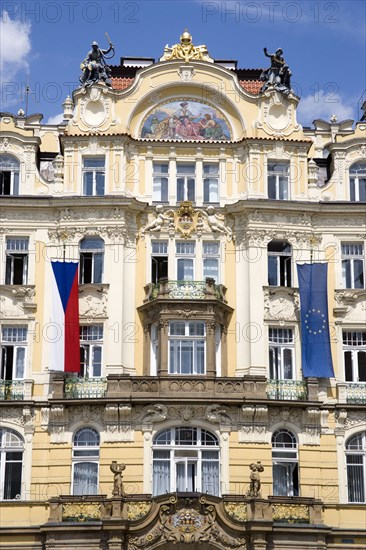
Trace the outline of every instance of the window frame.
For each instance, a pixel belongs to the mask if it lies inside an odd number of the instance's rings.
[[[24,438],[16,431],[12,429],[4,427],[0,427],[0,501],[21,500],[23,491],[22,490],[24,471],[24,455],[25,445]],[[7,480],[7,470],[6,465],[10,463],[21,464],[19,477],[17,477],[17,472],[12,472],[13,468],[10,468],[10,477],[13,473],[15,480],[18,484],[19,492],[17,492],[13,498],[5,498],[6,492],[5,494],[6,489],[9,484]],[[21,460],[7,460],[7,453],[13,454],[17,453],[21,453]],[[17,445],[6,444],[7,434],[11,434],[12,438],[16,438],[19,444]]]
[[[350,166],[349,171],[349,182],[350,202],[366,202],[366,162],[359,161]],[[362,191],[362,196],[365,197],[361,199],[360,196],[361,195],[360,191]],[[363,189],[361,189],[361,182],[363,182]]]
[[[272,239],[267,245],[267,259],[268,281],[268,286],[281,286],[291,288],[293,279],[292,272],[293,247],[287,240]],[[276,276],[276,284],[271,283],[271,275],[272,271],[270,258],[275,258]],[[278,248],[281,245],[285,245],[289,250],[284,249],[283,251],[279,250],[270,250],[270,248],[275,248],[277,244]]]
[[[156,161],[153,162],[152,185],[152,203],[169,203],[169,161]],[[162,181],[160,181],[159,193],[156,191],[157,187],[156,186],[157,180],[164,180],[164,186]],[[158,167],[167,166],[167,171],[165,172],[161,170],[155,169]],[[163,198],[163,195],[166,196],[166,198]]]
[[[187,201],[196,202],[197,182],[197,166],[195,161],[193,162],[177,162],[176,167],[176,203]],[[182,172],[179,172],[179,168],[190,166],[194,167],[193,173],[188,172],[188,170],[185,174],[183,169]],[[179,189],[179,179],[185,180],[183,182],[183,198],[177,198],[180,196]],[[191,195],[189,187],[189,180],[193,180],[193,197],[189,195]]]
[[[83,192],[83,196],[104,196],[106,188],[106,159],[105,155],[92,155],[88,156],[84,156],[82,160],[82,172]],[[98,192],[98,187],[97,174],[103,174],[102,187],[102,192]],[[87,193],[88,189],[87,174],[92,173],[92,186],[91,193]],[[105,165],[101,166],[96,165],[92,166],[93,165],[87,166],[85,163],[89,161],[102,161],[103,160]]]
[[[220,200],[220,162],[203,162],[203,204],[219,204]],[[210,185],[209,180],[216,180],[216,200],[211,200],[210,195],[211,194],[210,189]],[[210,172],[205,173],[205,167],[213,166],[217,167],[217,175],[208,173]]]
[[[290,200],[291,196],[290,189],[290,160],[280,160],[268,159],[267,164],[267,187],[268,199],[273,200]],[[280,179],[281,177],[285,178],[285,186],[281,189],[281,183]],[[272,168],[278,166],[286,168],[286,174],[284,170]],[[270,178],[274,178],[274,189],[272,182],[271,184]]]
[[[80,240],[79,245],[80,270],[79,277],[79,284],[103,284],[104,266],[104,258],[105,244],[104,240],[100,237],[96,236],[87,236]],[[102,248],[83,248],[83,243],[91,242],[94,240],[99,240],[102,245]],[[100,277],[96,277],[96,261],[100,256]],[[86,259],[88,259],[91,264],[90,271],[90,275],[89,273],[89,269],[87,270],[85,266]],[[86,272],[87,271],[90,276],[86,277]],[[91,279],[90,281],[85,281],[86,278]]]
[[[221,495],[221,473],[220,469],[221,457],[220,441],[218,437],[210,431],[196,426],[175,426],[156,433],[152,441],[152,456],[151,487],[153,495],[157,496],[164,493],[164,487],[162,488],[163,492],[156,491],[155,486],[169,485],[168,492],[203,492],[217,496]],[[208,471],[206,474],[206,483],[204,479],[203,468],[205,463],[216,464],[216,481],[213,486],[213,492],[209,492]],[[155,482],[156,469],[157,463],[162,461],[169,464],[163,484],[159,481]],[[185,472],[184,479],[185,489],[178,489],[178,471],[177,466],[183,463]],[[180,433],[191,432],[192,438],[181,439]],[[215,458],[208,456],[208,453],[217,453]],[[188,465],[192,465],[190,477],[188,471]],[[209,436],[211,444],[204,440]],[[191,480],[193,485],[188,487]],[[165,458],[161,455],[165,453]],[[160,452],[160,456],[156,455]]]
[[[6,237],[6,246],[5,253],[6,257],[5,266],[5,285],[26,285],[28,281],[29,251],[29,237]],[[18,271],[16,274],[14,270],[16,260],[21,261],[22,265],[21,270],[18,268],[22,273],[22,282],[14,282],[14,279],[18,277]],[[16,247],[14,248],[10,247],[11,242]]]
[[[366,431],[362,431],[354,434],[347,439],[345,443],[345,458],[346,472],[347,498],[347,502],[351,504],[362,504],[366,503]],[[355,490],[350,481],[350,470],[349,466],[357,467],[358,463],[361,467],[361,478],[362,485],[360,489],[363,494],[363,500],[353,500],[350,498],[352,489]],[[361,438],[362,448],[350,449],[348,448],[353,440],[357,440],[357,438]],[[362,460],[359,463],[355,462],[348,461],[348,457],[357,457]]]
[[[195,272],[196,254],[197,253],[196,246],[196,242],[191,240],[187,241],[175,240],[175,248],[176,270],[176,280],[184,282],[189,281],[195,281],[195,276],[196,270]],[[179,278],[179,270],[180,272],[179,263],[181,260],[191,261],[192,270],[192,278],[187,279],[183,278]],[[177,246],[186,245],[193,245],[193,251],[182,252],[177,250]]]
[[[269,365],[269,378],[272,380],[296,380],[295,347],[294,329],[291,327],[276,327],[272,326],[268,328]],[[285,377],[286,364],[285,363],[285,355],[286,351],[290,351],[292,377]],[[284,335],[284,331],[288,331],[288,335]],[[277,330],[277,334],[273,332]],[[273,362],[271,360],[273,356]]]
[[[0,196],[19,196],[20,170],[20,163],[18,159],[12,155],[4,154],[0,154]],[[5,176],[2,175],[5,173],[10,173],[9,189],[9,193],[4,193],[5,181]]]
[[[221,279],[220,266],[220,241],[202,241],[202,254],[203,276],[204,281],[207,277],[215,279],[215,284],[219,284]],[[207,261],[215,261],[217,265],[217,277],[212,277],[212,274],[207,274],[205,265]],[[217,252],[211,254],[205,251],[206,246],[207,247],[211,245],[217,245]]]
[[[342,345],[344,372],[344,381],[350,383],[366,383],[366,331],[354,330],[343,330],[342,335]],[[364,354],[365,358],[364,359],[365,365],[363,366],[361,362],[360,354]],[[360,369],[364,368],[363,376],[360,377]],[[348,353],[349,360],[346,358]],[[359,379],[363,377],[363,381]]]
[[[352,242],[341,242],[341,256],[342,280],[343,288],[350,289],[361,290],[365,288],[365,251],[363,242],[358,241]],[[356,286],[357,278],[355,272],[355,262],[360,262],[361,269],[360,272],[361,286]],[[356,247],[358,246],[361,252],[357,253]],[[354,247],[354,252],[350,251],[350,247]],[[345,250],[347,246],[349,250]]]
[[[28,333],[28,327],[25,325],[7,325],[3,324],[1,328],[1,347],[0,370],[0,380],[6,381],[23,380],[26,378],[27,345]],[[17,339],[19,337],[14,336],[15,339],[5,339],[3,331],[7,329],[12,329],[20,331],[23,331],[23,339]],[[17,360],[20,350],[23,350],[22,367],[22,374],[20,377],[17,372],[18,369]],[[11,362],[12,363],[11,367],[7,364],[8,358],[8,347],[13,349]],[[12,378],[7,377],[11,369]]]
[[[99,488],[99,479],[100,445],[100,435],[96,429],[90,426],[86,426],[78,429],[74,434],[72,441],[72,460],[71,483],[71,495],[83,496],[88,495],[95,495],[100,493]],[[96,473],[96,482],[92,485],[96,488],[96,492],[75,492],[75,487],[77,484],[75,479],[78,466],[83,464],[97,464]],[[94,445],[75,445],[75,441],[78,435],[88,431],[95,436],[95,440],[98,443]],[[78,447],[80,448],[79,452],[85,451],[90,453],[83,455],[76,455],[75,452]]]
[[[102,378],[103,372],[103,345],[104,329],[103,324],[96,324],[90,325],[80,325],[80,373],[81,377],[91,379]],[[100,362],[94,361],[95,352],[99,349],[100,351]],[[99,375],[94,372],[96,365],[100,365],[100,373]],[[93,329],[99,337],[95,338],[92,333]],[[84,353],[84,361],[82,361],[82,353]],[[91,333],[89,338],[88,332]],[[86,331],[83,329],[91,329]]]
[[[169,322],[168,338],[168,375],[188,376],[192,375],[197,376],[205,376],[207,369],[206,361],[207,359],[207,342],[206,323],[202,320],[196,320],[193,321],[173,320]],[[183,361],[182,356],[185,352],[184,347],[184,343],[192,345],[188,351],[191,355],[192,361],[189,367],[189,372],[183,372],[182,365]],[[194,335],[190,334],[190,325],[201,325],[203,328],[203,334]],[[177,325],[179,324],[184,326],[184,334],[171,334],[172,325]],[[203,353],[203,359],[201,359],[203,367],[202,372],[200,372],[200,353]],[[171,365],[177,359],[177,365]],[[199,346],[203,343],[203,348]],[[179,360],[176,358],[179,354]]]
[[[296,497],[300,496],[300,487],[299,464],[298,445],[297,438],[290,430],[279,428],[273,432],[271,440],[272,454],[272,470],[273,492],[273,496],[279,496]],[[280,481],[277,481],[277,474],[275,474],[275,469],[279,470],[279,467],[284,468],[286,472],[286,478],[285,482],[286,486],[286,494],[283,494],[279,489]],[[277,438],[284,434],[291,440],[291,442],[285,443],[280,442],[277,445]]]

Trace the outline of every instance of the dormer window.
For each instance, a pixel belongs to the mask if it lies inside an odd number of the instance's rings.
[[[289,162],[279,162],[276,161],[272,162],[268,162],[268,198],[275,200],[289,200],[289,180],[290,166]]]
[[[349,170],[350,178],[350,201],[355,202],[366,202],[366,162],[360,162],[352,165]]]
[[[105,193],[105,157],[89,157],[83,159],[83,194],[87,196],[103,196]]]
[[[0,195],[6,195],[10,196],[19,194],[19,172],[20,164],[18,160],[13,157],[9,155],[0,155]]]

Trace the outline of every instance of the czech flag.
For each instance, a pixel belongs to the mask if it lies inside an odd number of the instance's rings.
[[[57,337],[52,339],[51,370],[80,373],[79,315],[78,292],[78,262],[52,261],[53,278],[52,299],[53,321]]]

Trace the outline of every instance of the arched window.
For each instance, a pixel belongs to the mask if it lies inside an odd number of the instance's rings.
[[[353,436],[347,441],[346,446],[347,479],[348,487],[348,501],[351,502],[366,503],[366,431]]]
[[[350,178],[350,200],[357,202],[366,202],[366,162],[359,162],[352,165],[349,170]]]
[[[273,494],[276,496],[299,496],[298,450],[296,438],[290,431],[281,429],[274,432],[272,439],[272,459],[273,481]]]
[[[79,276],[80,280],[80,284],[95,283],[102,283],[103,269],[104,245],[103,239],[96,237],[86,237],[80,241],[80,272]]]
[[[292,253],[292,247],[287,241],[277,240],[273,240],[267,245],[268,257],[268,284],[271,286],[286,286],[291,287],[292,283],[291,263]]]
[[[10,429],[0,428],[0,500],[4,500],[21,499],[22,472],[22,466],[24,443],[23,438],[16,432]]]
[[[20,164],[18,160],[12,156],[8,155],[0,155],[0,195],[19,195],[19,172]]]
[[[153,441],[153,494],[155,495],[173,492],[201,492],[219,496],[220,490],[219,459],[219,443],[217,437],[206,430],[195,427],[176,427],[162,431],[156,435]]]
[[[82,428],[75,433],[73,443],[73,470],[72,495],[85,495],[98,494],[99,449],[100,439],[98,432],[92,428]]]

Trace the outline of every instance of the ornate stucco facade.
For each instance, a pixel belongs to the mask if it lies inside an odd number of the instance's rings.
[[[264,550],[364,548],[366,513],[366,309],[365,270],[366,218],[366,122],[315,120],[313,128],[303,128],[295,118],[299,98],[269,85],[261,92],[260,70],[237,69],[235,62],[212,60],[205,46],[194,47],[188,40],[167,48],[159,62],[126,58],[111,68],[112,88],[101,82],[77,90],[63,103],[64,121],[57,126],[43,125],[40,116],[1,114],[0,162],[1,176],[1,331],[2,359],[0,389],[1,548],[135,550],[161,548]],[[314,261],[328,263],[328,295],[331,347],[335,378],[303,378],[301,364],[300,306],[296,263]],[[53,370],[51,348],[59,334],[52,320],[51,259],[80,260],[79,288],[81,375],[73,376]],[[122,478],[110,471],[112,461],[125,465]],[[250,476],[250,466],[260,461],[264,471]]]

